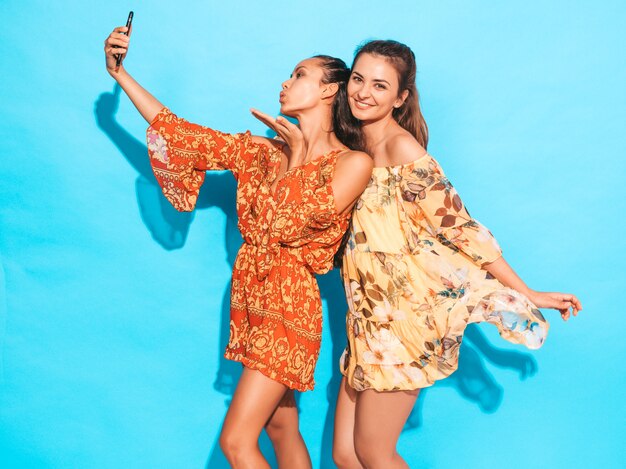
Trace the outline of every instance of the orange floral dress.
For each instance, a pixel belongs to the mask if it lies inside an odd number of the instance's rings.
[[[333,257],[349,224],[350,213],[337,215],[331,183],[339,150],[330,152],[301,166],[289,169],[278,182],[273,193],[272,186],[279,174],[282,152],[280,148],[254,142],[250,133],[228,134],[185,121],[164,108],[153,120],[147,130],[148,151],[155,176],[168,200],[180,211],[193,211],[206,170],[230,170],[237,180],[237,198],[238,226],[244,240],[235,261],[232,281],[230,335],[225,357],[240,362],[293,389],[304,391],[314,388],[313,375],[320,348],[322,320],[321,298],[314,274],[324,273],[331,269]]]

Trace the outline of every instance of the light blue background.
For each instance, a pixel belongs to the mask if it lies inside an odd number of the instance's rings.
[[[221,358],[228,327],[228,281],[239,240],[235,224],[233,178],[227,173],[209,174],[197,214],[180,216],[163,203],[147,165],[144,140],[145,124],[124,95],[118,100],[104,66],[102,43],[113,27],[124,23],[129,8],[135,11],[134,35],[126,66],[143,85],[181,116],[227,131],[267,132],[248,112],[249,106],[276,113],[279,86],[299,60],[320,52],[350,59],[356,44],[368,38],[394,38],[412,46],[418,58],[418,85],[431,134],[430,152],[439,159],[475,217],[491,228],[503,246],[507,259],[533,288],[577,292],[586,307],[581,316],[565,324],[551,311],[552,327],[547,344],[537,353],[507,344],[489,327],[471,328],[463,352],[460,372],[423,394],[400,441],[400,451],[415,468],[523,468],[624,467],[624,448],[624,251],[626,95],[626,4],[622,1],[488,1],[230,2],[111,1],[107,2],[2,0],[0,42],[2,65],[0,148],[0,466],[6,468],[226,468],[216,440],[239,367]],[[326,310],[322,352],[316,374],[317,390],[300,396],[302,429],[316,467],[330,467],[330,407],[339,377],[335,361],[343,345],[344,300],[336,271],[321,280]]]

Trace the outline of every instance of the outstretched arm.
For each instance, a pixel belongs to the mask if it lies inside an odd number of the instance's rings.
[[[506,261],[502,256],[493,262],[481,266],[486,270],[494,277],[504,285],[518,291],[528,297],[537,307],[554,309],[558,310],[564,320],[568,320],[572,311],[575,317],[582,309],[582,305],[576,296],[572,294],[553,292],[540,292],[530,289]]]
[[[445,175],[438,162],[429,156],[425,156],[421,166],[412,172],[403,197],[407,200],[415,200],[421,210],[412,214],[413,219],[451,248],[462,252],[477,265],[486,270],[501,283],[525,295],[538,307],[557,309],[564,320],[570,319],[570,310],[575,316],[582,308],[580,301],[572,294],[552,292],[538,292],[529,288],[515,272],[502,256],[502,251],[490,231],[471,217],[457,192]],[[395,151],[405,154],[417,154],[424,150],[411,138],[397,139]]]
[[[148,123],[152,122],[155,117],[164,106],[151,94],[140,85],[125,69],[123,65],[123,61],[128,51],[132,26],[129,31],[126,26],[115,28],[104,43],[104,47],[106,62],[106,68],[109,74],[113,77],[128,96],[136,108]],[[118,53],[122,55],[122,63],[118,68],[116,61]],[[123,34],[128,31],[128,36]]]

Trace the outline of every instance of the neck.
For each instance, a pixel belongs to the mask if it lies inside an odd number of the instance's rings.
[[[362,130],[365,137],[365,143],[368,150],[374,155],[379,144],[384,141],[389,134],[390,129],[398,125],[391,113],[386,116],[378,120],[372,121],[362,121]]]
[[[321,106],[302,113],[296,117],[298,120],[300,129],[303,135],[305,146],[304,161],[307,162],[330,151],[344,147],[332,130],[332,119],[331,106]]]

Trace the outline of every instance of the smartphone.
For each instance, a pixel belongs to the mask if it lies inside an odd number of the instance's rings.
[[[127,19],[126,26],[128,29],[129,32],[132,22],[134,14],[133,11],[130,11]],[[120,66],[122,58],[122,54],[118,54],[116,60],[116,66]],[[124,33],[121,34],[128,35],[128,32]]]

